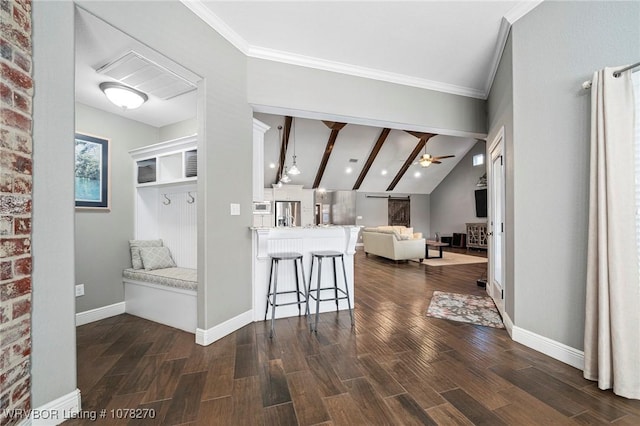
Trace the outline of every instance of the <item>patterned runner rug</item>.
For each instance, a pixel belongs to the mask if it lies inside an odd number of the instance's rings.
[[[426,314],[427,316],[472,324],[497,328],[504,328],[502,320],[492,299],[488,296],[480,296],[434,291],[433,296]]]

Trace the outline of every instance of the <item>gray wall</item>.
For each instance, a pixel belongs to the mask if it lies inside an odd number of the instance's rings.
[[[506,247],[505,277],[503,282],[505,309],[509,317],[513,322],[514,314],[514,214],[513,156],[514,144],[513,121],[513,93],[512,34],[510,33],[505,46],[488,99],[488,108],[490,129],[487,141],[487,147],[491,145],[502,128],[504,128],[504,138],[503,142],[505,175],[505,231],[504,235]]]
[[[132,161],[128,150],[158,142],[159,129],[81,104],[75,103],[76,131],[110,139],[111,211],[76,210],[75,221],[75,268],[76,284],[85,283],[85,295],[76,298],[76,313],[124,301],[124,294],[122,280],[122,269],[131,267],[128,240],[134,238],[134,181]]]
[[[34,164],[33,179],[33,226],[32,249],[33,254],[32,303],[31,406],[37,408],[76,389],[74,262],[74,77],[74,7],[72,2],[49,2],[35,1],[33,5],[33,67],[35,83],[33,141]]]
[[[590,97],[581,88],[581,83],[592,76],[593,72],[604,67],[637,62],[640,56],[640,2],[544,2],[513,25],[513,107],[514,129],[512,177],[514,186],[513,208],[514,212],[514,273],[517,278],[515,293],[515,325],[578,349],[583,347],[589,173]]]
[[[365,227],[383,226],[388,224],[388,200],[385,198],[368,198],[367,195],[374,195],[380,197],[388,197],[389,193],[356,192],[356,216],[362,216],[362,219],[356,220],[357,225]],[[430,196],[427,194],[412,194],[410,197],[410,203],[411,227],[413,227],[415,232],[422,232],[424,237],[428,237],[430,233]],[[394,194],[393,197],[405,197],[410,194]],[[359,237],[359,243],[362,239]]]
[[[261,112],[278,112],[266,107],[326,114],[343,117],[350,123],[375,125],[378,121],[378,127],[386,127],[432,131],[436,133],[472,136],[484,137],[486,133],[486,102],[482,100],[358,77],[253,58],[248,58],[249,102]],[[304,114],[293,114],[299,116],[307,116]]]
[[[203,285],[199,287],[198,328],[208,329],[252,309],[251,269],[251,235],[248,227],[252,221],[251,207],[252,193],[252,163],[239,160],[252,157],[252,111],[247,102],[247,58],[183,5],[177,2],[111,2],[79,1],[81,7],[202,77],[198,114],[199,130],[199,165],[198,194],[200,202],[198,206],[198,262],[199,280]],[[229,216],[229,203],[240,203],[242,213],[238,216]],[[233,185],[229,185],[229,164],[234,164]]]
[[[196,118],[186,120],[182,121],[165,126],[159,128],[159,141],[166,141],[176,139],[185,136],[189,136],[197,133],[198,129],[198,123]]]
[[[441,182],[431,194],[431,227],[433,234],[437,232],[441,235],[449,235],[466,232],[466,222],[486,222],[488,218],[477,218],[475,212],[475,189],[481,189],[476,186],[479,178],[486,172],[486,166],[472,166],[472,159],[473,155],[485,153],[485,143],[481,141],[476,143],[451,171]]]

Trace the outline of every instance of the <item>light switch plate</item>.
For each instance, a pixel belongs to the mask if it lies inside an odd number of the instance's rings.
[[[240,215],[240,204],[235,203],[231,203],[230,206],[230,215],[235,216]]]
[[[79,284],[75,286],[75,296],[77,297],[82,296],[85,294],[84,291],[84,284]]]

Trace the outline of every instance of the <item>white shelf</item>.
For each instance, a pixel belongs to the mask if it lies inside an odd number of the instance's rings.
[[[193,166],[189,167],[190,158],[197,155],[197,134],[151,145],[129,151],[135,162],[135,187],[162,186],[197,181],[197,170],[194,177]]]

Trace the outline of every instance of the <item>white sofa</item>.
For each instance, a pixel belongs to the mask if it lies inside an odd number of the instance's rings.
[[[396,261],[402,260],[419,259],[421,263],[425,256],[426,242],[421,233],[414,233],[413,228],[409,228],[402,226],[382,226],[378,227],[368,227],[363,229],[362,233],[365,255],[372,254],[390,259]]]

